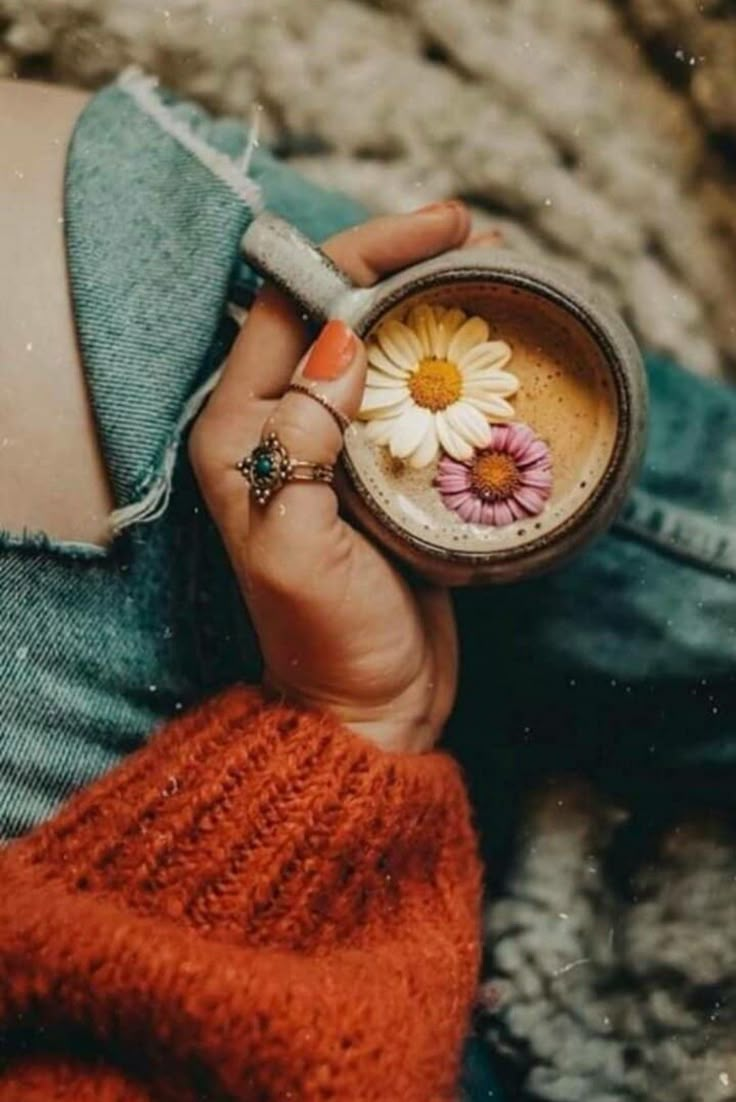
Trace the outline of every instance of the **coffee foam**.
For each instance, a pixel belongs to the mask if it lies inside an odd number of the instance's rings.
[[[604,354],[587,329],[569,312],[537,293],[500,284],[470,283],[439,287],[410,296],[383,317],[403,317],[411,306],[421,303],[459,307],[467,313],[483,316],[490,325],[490,339],[504,339],[512,348],[512,357],[506,369],[519,377],[520,391],[511,399],[518,420],[526,423],[550,446],[553,468],[553,489],[543,513],[501,528],[469,524],[446,508],[432,482],[436,473],[436,462],[419,472],[392,458],[386,448],[378,448],[366,441],[364,426],[358,421],[347,431],[345,448],[358,483],[395,527],[435,549],[437,554],[458,552],[482,555],[516,550],[553,533],[572,518],[589,499],[607,471],[615,446],[618,421],[618,398],[612,374]]]

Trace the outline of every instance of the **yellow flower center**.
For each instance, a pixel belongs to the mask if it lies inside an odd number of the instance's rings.
[[[491,452],[478,457],[473,464],[471,476],[471,485],[476,494],[485,500],[496,501],[507,499],[515,490],[520,482],[518,466],[508,454],[501,452]]]
[[[436,412],[447,408],[460,398],[462,391],[462,375],[455,363],[441,359],[428,358],[421,361],[409,381],[409,389],[414,402],[419,406]]]

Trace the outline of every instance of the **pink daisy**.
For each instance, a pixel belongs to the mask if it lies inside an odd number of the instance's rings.
[[[550,496],[552,487],[551,459],[548,447],[526,424],[491,425],[491,441],[486,448],[476,451],[471,459],[459,461],[446,454],[440,460],[434,484],[438,489],[447,508],[456,512],[466,522],[500,527],[540,513]]]

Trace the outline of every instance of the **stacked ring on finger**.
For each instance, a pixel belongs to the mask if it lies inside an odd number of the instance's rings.
[[[236,467],[250,485],[252,495],[258,504],[266,505],[275,494],[289,482],[319,482],[332,484],[335,469],[333,464],[316,463],[292,458],[275,432],[271,432],[246,456],[237,463]]]
[[[316,402],[329,413],[338,427],[342,436],[346,432],[351,423],[350,419],[333,405],[323,394],[302,383],[295,382],[290,384],[287,390],[292,392],[296,392],[302,394]]]

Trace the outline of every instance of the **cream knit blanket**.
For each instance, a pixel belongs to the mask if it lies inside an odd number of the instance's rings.
[[[693,101],[664,85],[613,0],[392,0],[373,3],[350,0],[81,0],[0,0],[0,72],[40,73],[87,86],[98,85],[132,61],[159,74],[166,83],[219,111],[247,116],[254,99],[263,105],[267,131],[309,176],[347,190],[374,209],[406,208],[447,194],[467,195],[488,218],[509,220],[526,246],[554,254],[608,290],[646,344],[673,354],[701,373],[716,374],[736,358],[736,204],[724,184],[724,160],[709,152]],[[681,0],[658,0],[661,21]],[[688,53],[682,58],[697,71],[703,60]]]

